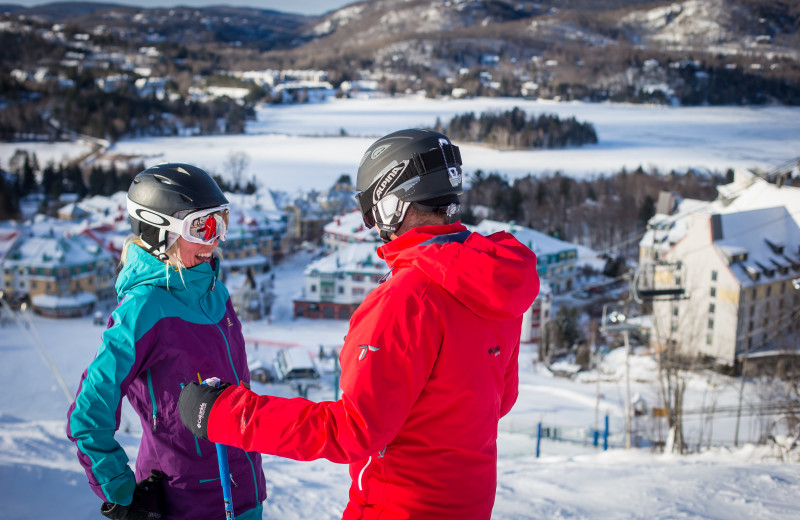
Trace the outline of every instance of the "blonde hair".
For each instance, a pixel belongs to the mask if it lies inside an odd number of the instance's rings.
[[[165,260],[160,256],[149,253],[150,254],[165,264],[165,276],[167,280],[167,289],[169,289],[168,280],[169,282],[169,268],[171,267],[177,271],[185,286],[182,270],[187,268],[182,261],[180,251],[180,240],[176,240],[165,252],[167,259]],[[134,244],[149,252],[149,246],[142,240],[141,236],[131,234],[124,241],[120,258],[120,267],[124,266],[126,262],[129,249],[131,244]],[[221,260],[223,255],[221,251],[216,245],[212,251],[212,255]]]

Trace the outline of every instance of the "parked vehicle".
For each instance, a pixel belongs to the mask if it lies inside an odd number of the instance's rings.
[[[299,347],[293,348],[284,348],[279,351],[273,364],[275,375],[278,381],[283,382],[295,382],[299,380],[320,379],[320,374],[315,362],[309,352],[304,349]]]

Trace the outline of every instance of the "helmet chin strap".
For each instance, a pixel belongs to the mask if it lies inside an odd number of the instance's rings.
[[[381,239],[384,243],[388,243],[392,240],[390,235],[394,232],[392,231],[387,231],[383,229],[380,229],[379,234],[379,235]]]
[[[388,222],[384,222],[380,211],[377,206],[373,207],[373,216],[374,214],[376,224],[379,230],[379,235],[383,242],[387,243],[392,240],[391,235],[395,233],[401,226],[407,214],[408,209],[412,203],[408,202],[398,201],[399,205],[393,214],[388,215]]]

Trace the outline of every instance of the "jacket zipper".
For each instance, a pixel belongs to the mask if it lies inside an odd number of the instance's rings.
[[[149,394],[151,399],[152,407],[152,430],[156,432],[157,426],[157,407],[153,385],[152,381],[151,370],[147,369],[146,373],[147,377],[147,382]]]
[[[226,345],[227,352],[229,361],[235,378],[234,384],[239,384],[240,380],[233,361],[232,356],[230,345],[227,338],[219,324],[215,323],[216,326],[220,332]]]
[[[229,361],[235,378],[234,383],[238,385],[241,381],[238,376],[232,357],[230,344],[223,330],[220,326],[218,322],[213,322],[210,317],[201,304],[200,307],[206,316],[218,329],[225,343]],[[251,470],[254,482],[254,491],[256,496],[255,498],[257,503],[259,502],[258,491],[258,481],[255,466],[248,452],[244,451],[244,453],[251,467]],[[215,289],[216,276],[213,285],[212,283],[211,291]],[[234,483],[235,488],[239,486]],[[198,454],[199,452],[199,444],[198,446]],[[197,438],[195,438],[195,439],[197,443]],[[225,315],[227,318],[227,313]]]

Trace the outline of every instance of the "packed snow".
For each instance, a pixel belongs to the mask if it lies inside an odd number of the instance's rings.
[[[733,447],[735,415],[688,415],[685,433],[692,455],[663,454],[643,438],[665,439],[663,420],[648,413],[634,418],[634,449],[624,450],[625,354],[619,347],[603,355],[597,368],[570,378],[555,377],[537,360],[535,344],[523,344],[520,356],[520,396],[513,410],[500,424],[497,498],[493,518],[716,519],[758,518],[793,519],[799,515],[796,498],[800,492],[800,469],[797,452],[788,454],[780,445],[755,446],[765,427],[762,421],[743,415],[738,448]],[[559,113],[595,123],[602,144],[582,149],[527,152],[501,152],[465,145],[463,155],[472,167],[514,176],[553,170],[584,175],[617,168],[656,165],[661,169],[686,166],[715,170],[746,166],[769,167],[798,155],[800,144],[800,110],[793,108],[676,108],[522,102],[518,100],[419,101],[337,100],[325,104],[263,109],[246,136],[146,139],[120,142],[114,147],[124,153],[146,153],[149,163],[169,159],[221,165],[228,150],[244,150],[251,156],[250,171],[268,188],[291,190],[329,187],[341,173],[353,173],[366,146],[380,134],[405,126],[426,126],[464,111],[519,106],[530,113]],[[65,437],[66,412],[82,373],[95,354],[102,330],[90,317],[59,320],[3,311],[0,315],[0,376],[6,393],[0,404],[0,517],[11,520],[39,518],[98,519],[100,502],[90,490],[72,444]],[[303,250],[274,268],[276,300],[269,319],[243,323],[249,358],[270,364],[280,346],[306,349],[317,358],[324,374],[320,386],[308,392],[315,401],[335,398],[331,358],[318,356],[340,347],[348,326],[346,321],[293,319],[292,300],[302,288],[303,269],[318,256]],[[263,518],[298,519],[337,519],[346,504],[349,481],[346,467],[325,461],[301,462],[265,456],[264,465],[269,490]],[[740,380],[703,372],[687,379],[686,410],[699,410],[713,402],[720,409],[736,408]],[[636,348],[628,363],[632,394],[652,408],[659,406],[656,360],[646,351]],[[126,403],[118,437],[134,464],[142,424]],[[285,384],[253,384],[257,392],[295,397],[295,389]],[[606,413],[609,418],[609,450],[593,445],[593,430],[602,430]],[[0,158],[4,166],[20,143],[0,144]],[[744,386],[745,403],[760,399],[754,382]],[[543,439],[537,450],[537,424],[560,440]],[[337,134],[342,127],[350,137],[320,137]]]
[[[734,419],[717,419],[715,441],[728,446],[701,450],[691,456],[665,455],[646,447],[623,450],[624,384],[624,356],[621,348],[608,353],[597,371],[590,371],[573,380],[553,377],[535,358],[535,346],[526,343],[520,355],[520,398],[512,411],[500,424],[497,500],[493,517],[500,519],[552,518],[699,518],[708,519],[757,518],[789,519],[797,516],[796,496],[800,489],[800,464],[780,462],[776,448],[758,447],[748,443],[736,450],[730,447]],[[68,402],[60,380],[74,393],[82,371],[91,360],[98,345],[102,326],[94,325],[91,317],[58,320],[17,313],[22,326],[5,320],[0,341],[3,358],[0,372],[7,394],[0,407],[0,491],[6,519],[61,518],[66,510],[73,519],[100,518],[98,498],[91,492],[72,445],[64,435]],[[263,459],[269,494],[263,518],[300,519],[339,519],[346,501],[349,478],[345,467],[322,460],[304,463],[268,456]],[[299,345],[318,358],[320,345],[327,354],[340,345],[348,327],[346,321],[291,319],[291,299],[301,286],[303,267],[315,257],[301,252],[276,268],[276,302],[271,319],[243,324],[249,359],[271,362],[280,345]],[[697,408],[712,387],[721,405],[735,403],[737,384],[721,375],[691,380],[687,408]],[[632,392],[657,405],[655,360],[645,354],[631,358]],[[134,463],[142,425],[126,403],[118,437]],[[323,383],[308,394],[312,400],[334,399],[330,359],[322,359]],[[611,430],[609,451],[593,446],[591,431],[609,413]],[[563,441],[543,440],[536,459],[536,433],[539,420],[546,427],[559,429]],[[253,383],[254,391],[293,397],[296,389],[286,385]],[[745,422],[742,439],[755,440],[758,436],[758,425]],[[642,418],[641,430],[654,427],[648,418]],[[694,426],[687,425],[687,438],[691,438]]]

